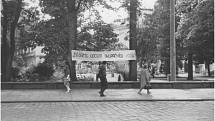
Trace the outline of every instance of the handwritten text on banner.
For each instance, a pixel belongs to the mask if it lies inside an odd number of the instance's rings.
[[[114,51],[86,51],[72,50],[72,60],[85,61],[117,61],[132,60],[136,60],[136,55],[135,50],[130,50]]]

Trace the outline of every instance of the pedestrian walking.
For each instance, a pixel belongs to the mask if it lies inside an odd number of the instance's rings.
[[[150,93],[149,89],[151,89],[150,80],[151,80],[150,73],[149,73],[147,65],[143,65],[143,68],[141,68],[140,77],[140,88],[138,92],[138,94],[142,95],[141,94],[142,89],[146,89],[147,90],[147,94],[151,94]]]
[[[108,87],[106,75],[106,62],[104,61],[101,63],[100,61],[99,65],[99,69],[98,78],[100,78],[100,84],[101,84],[99,93],[101,97],[105,96],[104,93],[104,92],[107,88]]]
[[[122,81],[121,80],[121,75],[119,73],[118,78],[118,82]]]
[[[96,74],[96,82],[98,82],[99,76],[99,74]]]
[[[70,76],[68,74],[65,80],[65,78],[63,79],[64,83],[65,88],[66,86],[67,92],[66,90],[67,93],[71,92],[70,83]]]
[[[152,66],[151,75],[154,79],[155,76],[155,73],[156,67],[154,66]]]

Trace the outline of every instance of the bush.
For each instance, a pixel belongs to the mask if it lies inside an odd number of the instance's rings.
[[[26,81],[35,81],[33,80],[38,77],[35,76],[35,68],[37,67],[34,66],[32,67],[30,67],[23,75],[23,80]]]
[[[48,77],[48,78],[52,76],[54,72],[53,66],[48,64],[43,63],[39,63],[41,64],[37,64],[39,65],[36,67],[34,72],[38,74],[40,75],[38,76],[44,77]]]
[[[20,70],[18,70],[20,69],[16,67],[12,67],[11,72],[13,80],[14,79],[18,78]]]
[[[53,75],[54,71],[53,67],[50,65],[48,65],[44,63],[40,63],[40,64],[37,65],[39,66],[34,66],[28,69],[23,75],[21,80],[24,81],[31,81],[29,82],[36,81],[46,81]]]
[[[32,81],[30,82],[35,81],[41,80],[39,76],[39,74],[35,73],[33,73],[29,75],[29,81]]]

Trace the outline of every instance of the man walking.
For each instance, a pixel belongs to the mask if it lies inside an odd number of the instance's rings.
[[[107,88],[108,87],[106,75],[106,62],[105,61],[101,62],[103,63],[99,62],[99,71],[98,76],[100,79],[101,86],[100,91],[99,93],[101,97],[105,96],[104,93],[104,92]]]

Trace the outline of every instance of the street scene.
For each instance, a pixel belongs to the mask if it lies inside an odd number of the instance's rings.
[[[214,121],[214,72],[215,68],[214,57],[214,0],[99,0],[2,0],[1,5],[1,90],[1,120],[4,121]]]

